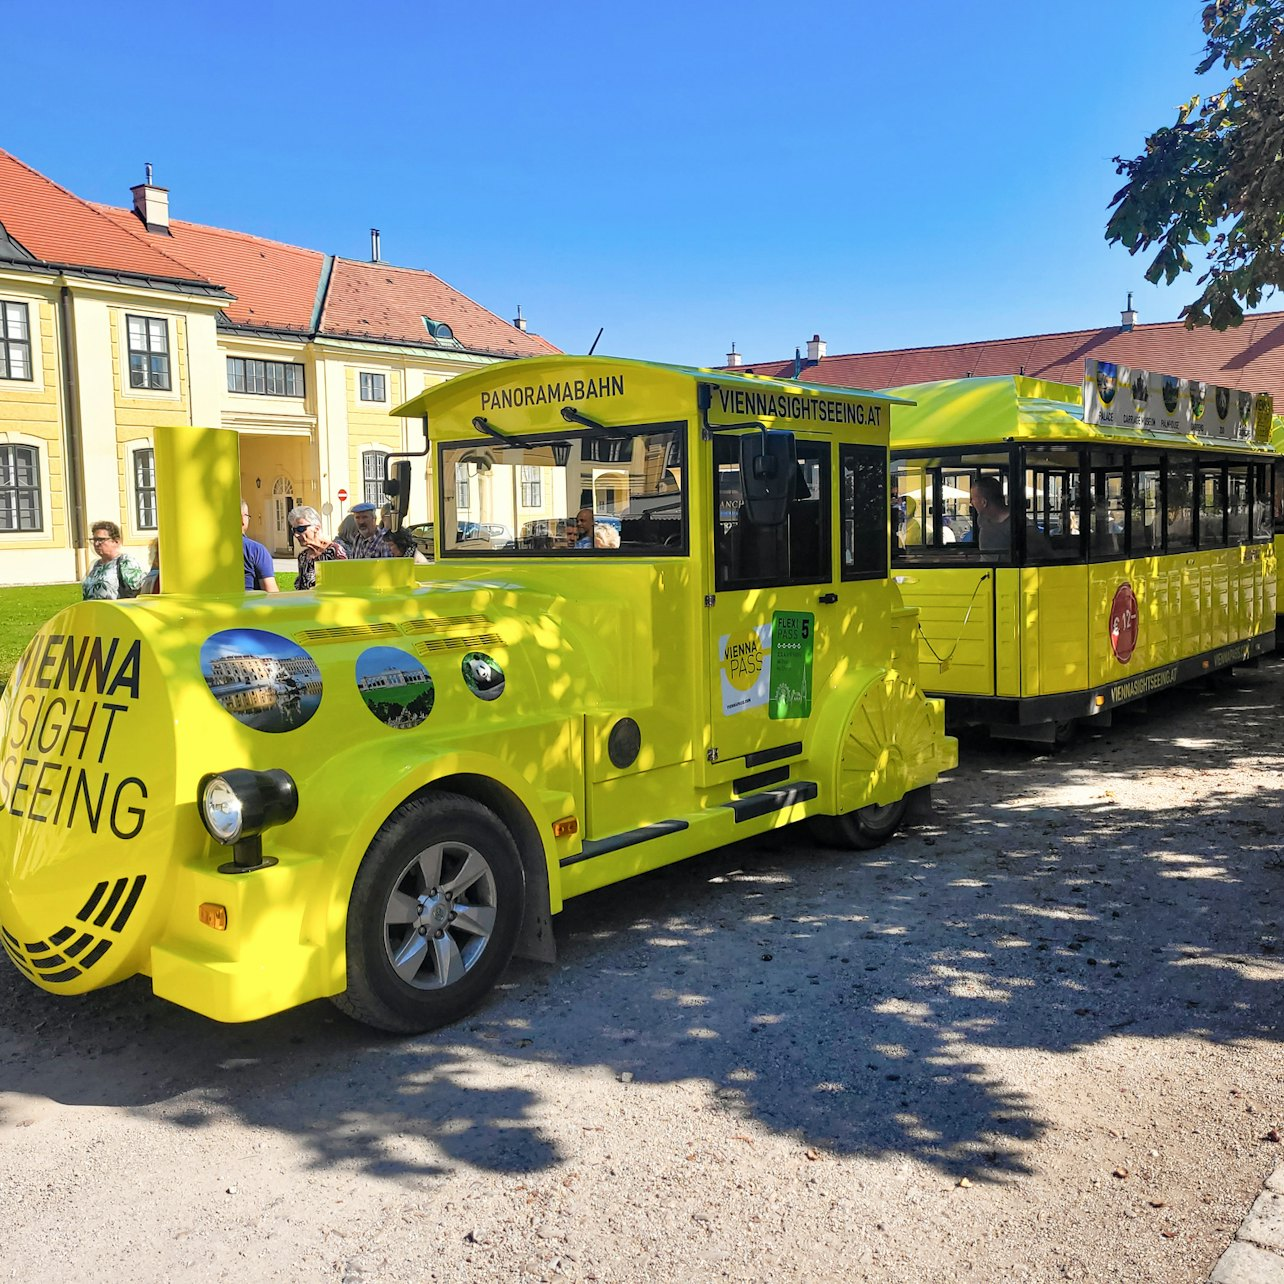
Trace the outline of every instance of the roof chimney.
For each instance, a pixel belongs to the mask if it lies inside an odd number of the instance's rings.
[[[820,338],[819,334],[814,334],[812,338],[807,345],[807,358],[809,363],[816,363],[826,356],[826,342]]]
[[[742,355],[737,352],[734,341],[733,341],[730,352],[726,355],[726,365],[729,367],[740,367],[743,363]]]
[[[148,231],[169,235],[169,219],[168,190],[152,185],[152,165],[148,162],[145,166],[145,183],[130,188],[133,199],[133,209]]]
[[[1132,298],[1132,291],[1127,294],[1127,303],[1126,308],[1121,315],[1121,328],[1125,331],[1132,331],[1137,324],[1138,316],[1137,312],[1133,309]]]
[[[380,262],[380,231],[376,228],[370,228],[371,246],[371,262],[376,263]]]
[[[802,367],[802,360],[800,347],[796,347],[793,363],[793,378],[798,379],[801,373]]]
[[[514,327],[520,331],[525,332],[527,329],[527,323],[522,314],[521,306],[518,304],[517,315],[513,321]]]

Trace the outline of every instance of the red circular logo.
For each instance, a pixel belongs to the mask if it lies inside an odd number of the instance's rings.
[[[1136,596],[1130,584],[1125,581],[1117,589],[1111,606],[1109,623],[1111,647],[1116,658],[1122,663],[1126,663],[1131,659],[1138,639],[1139,629],[1139,611]]]

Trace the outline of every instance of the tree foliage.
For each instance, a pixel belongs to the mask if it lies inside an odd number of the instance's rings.
[[[1207,52],[1196,69],[1202,75],[1218,64],[1233,75],[1227,87],[1202,99],[1197,95],[1178,109],[1176,123],[1147,137],[1144,152],[1134,159],[1114,158],[1118,173],[1128,180],[1112,200],[1106,235],[1110,243],[1120,242],[1133,253],[1158,248],[1144,275],[1151,283],[1171,282],[1194,269],[1186,251],[1194,242],[1207,248],[1208,268],[1197,280],[1203,292],[1181,312],[1188,326],[1209,325],[1220,330],[1241,324],[1246,307],[1256,307],[1265,296],[1284,283],[1284,0],[1215,0],[1202,10]]]

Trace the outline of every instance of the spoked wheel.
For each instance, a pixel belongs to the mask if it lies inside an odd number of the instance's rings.
[[[882,845],[894,834],[904,818],[908,803],[907,796],[885,805],[872,804],[838,816],[815,816],[808,822],[817,839],[827,846],[843,849],[869,850]]]
[[[379,831],[362,861],[351,893],[347,926],[347,989],[334,1000],[344,1012],[373,1027],[396,1032],[422,1032],[458,1019],[472,1009],[491,988],[511,956],[523,915],[524,873],[512,837],[493,812],[468,797],[442,793],[413,800],[398,808]]]

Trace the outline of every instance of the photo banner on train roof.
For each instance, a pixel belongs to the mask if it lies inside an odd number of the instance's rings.
[[[1191,433],[1212,439],[1228,441],[1269,441],[1273,406],[1273,397],[1124,365],[1090,359],[1085,361],[1084,390],[1084,422],[1117,427],[1139,427],[1162,433],[1183,435]]]

